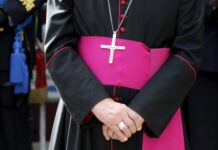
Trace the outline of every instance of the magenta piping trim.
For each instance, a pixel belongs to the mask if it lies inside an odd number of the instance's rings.
[[[184,62],[186,63],[193,73],[193,74],[196,79],[196,74],[197,74],[195,69],[194,68],[186,59],[181,56],[177,55],[173,55],[178,58]]]
[[[46,68],[48,68],[48,65],[52,62],[54,58],[64,50],[67,48],[72,48],[70,46],[67,46],[63,47],[56,51],[49,60],[46,64]]]

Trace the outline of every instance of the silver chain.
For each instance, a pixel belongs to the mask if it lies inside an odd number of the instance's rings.
[[[107,0],[108,4],[108,8],[110,19],[112,30],[114,34],[114,32],[117,33],[117,32],[121,26],[124,20],[125,19],[130,7],[132,3],[132,0],[129,1],[128,5],[124,14],[124,16],[120,22],[116,30],[114,30],[113,20],[112,15],[111,9],[110,0]]]

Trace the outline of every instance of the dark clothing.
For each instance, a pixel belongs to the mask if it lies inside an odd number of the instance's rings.
[[[217,110],[218,104],[218,93],[217,95],[218,89],[218,9],[213,10],[211,5],[209,4],[209,0],[205,0],[205,28],[203,46],[204,50],[203,51],[203,60],[201,64],[200,70],[198,74],[196,82],[194,86],[191,90],[186,99],[187,99],[184,105],[183,110],[188,131],[188,135],[190,142],[189,141],[191,150],[218,150],[218,117],[217,119],[218,114]]]
[[[203,10],[201,1],[195,0],[170,0],[157,2],[153,1],[138,0],[133,2],[123,26],[125,28],[125,32],[119,31],[119,38],[142,42],[153,48],[166,47],[171,48],[171,56],[155,75],[151,79],[131,100],[128,106],[141,115],[145,120],[144,131],[149,135],[155,137],[159,137],[171,119],[175,112],[180,106],[185,96],[195,81],[195,74],[201,59],[201,47],[203,28]],[[84,119],[94,105],[103,99],[111,96],[84,63],[76,51],[77,40],[82,36],[102,36],[111,37],[112,33],[106,0],[92,0],[88,1],[84,0],[49,0],[48,3],[46,34],[45,42],[46,46],[46,59],[48,63],[48,70],[59,91],[67,109],[67,114],[71,118],[64,120],[66,127],[64,133],[66,138],[61,141],[56,141],[62,146],[58,149],[77,150],[74,146],[79,144],[77,140],[83,130],[80,127]],[[112,12],[114,20],[114,26],[116,26],[120,20],[119,14],[124,13],[127,5],[123,5],[119,0],[111,1]],[[96,134],[100,135],[103,131],[99,130]],[[107,146],[102,149],[108,150]],[[90,147],[83,150],[93,149]],[[67,115],[63,113],[58,115]],[[120,143],[120,146],[125,145]]]
[[[217,116],[218,112],[217,113],[218,87],[218,73],[203,72],[199,72],[198,75],[196,82],[194,86],[189,94],[188,99],[185,104],[185,106],[186,106],[184,110],[186,114],[185,118],[188,129],[188,135],[189,137],[191,150],[217,150],[218,148],[218,120]]]
[[[14,27],[23,21],[27,16],[32,15],[34,11],[40,7],[46,1],[44,0],[37,0],[33,3],[35,3],[35,7],[30,11],[27,11],[20,1],[16,0],[8,0],[5,4],[1,5],[0,4],[0,9],[1,9],[5,12],[6,12],[9,17],[8,23],[3,26],[4,30],[3,32],[0,32],[0,43],[1,41],[0,47],[1,51],[0,60],[0,71],[9,71],[10,63],[10,55],[12,51],[12,43],[14,39],[15,34],[14,31],[15,28]],[[29,40],[27,44],[25,40],[24,46],[26,47],[27,51],[34,53],[35,48],[34,46],[34,42]],[[24,34],[34,35],[33,32],[33,27],[32,24],[31,25],[25,28],[25,32]],[[32,32],[31,34],[27,33],[29,32]],[[24,38],[28,38],[24,35]]]
[[[74,122],[73,121],[71,125],[67,122],[72,119],[69,113],[68,114],[65,108],[65,121],[66,121],[64,125],[66,130],[70,128],[71,129],[66,132],[68,132],[68,136],[66,133],[64,139],[61,135],[59,140],[64,140],[71,139],[72,141],[76,141],[75,145],[71,144],[67,145],[62,145],[64,146],[59,149],[84,150],[112,150],[110,149],[117,150],[137,150],[141,149],[142,143],[142,132],[138,132],[131,137],[126,143],[122,144],[120,142],[116,141],[111,141],[109,142],[105,140],[101,131],[102,129],[102,125],[103,125],[98,119],[94,118],[89,122],[79,126]],[[106,91],[110,94],[111,97],[118,99],[123,103],[128,104],[131,100],[137,93],[139,91],[135,90],[126,88],[118,87],[106,86],[108,87],[105,87]],[[69,134],[70,137],[68,137]]]
[[[218,9],[213,10],[211,5],[205,0],[206,1],[205,8],[205,29],[203,41],[203,49],[204,47],[203,54],[203,59],[201,65],[200,70],[208,72],[218,72]]]
[[[13,95],[13,88],[11,87],[6,87],[0,86],[0,138],[0,150],[31,150],[31,143],[28,130],[29,129],[28,122],[28,110],[29,108],[27,104],[27,99],[28,95],[21,94],[17,95]],[[5,101],[3,105],[2,100],[6,100]]]
[[[21,1],[17,0],[8,0],[2,5],[0,5],[0,10],[6,14],[7,18],[5,23],[1,24],[0,28],[4,29],[0,33],[0,150],[31,150],[31,142],[29,137],[28,118],[28,94],[22,94],[14,95],[14,86],[9,82],[10,68],[10,57],[13,50],[13,43],[15,35],[15,27],[19,24],[24,21],[27,16],[32,15],[34,11],[42,5],[44,1],[40,0],[32,1],[35,5],[31,10],[27,11],[25,5]],[[30,72],[34,64],[34,49],[35,51],[34,38],[35,40],[34,33],[33,22],[26,27],[25,26],[24,33],[24,39],[23,44],[25,48],[25,52],[27,56],[27,64]]]

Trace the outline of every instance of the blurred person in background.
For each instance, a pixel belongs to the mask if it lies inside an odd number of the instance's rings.
[[[185,119],[188,131],[188,134],[190,142],[191,150],[218,150],[218,110],[217,112],[218,104],[218,0],[204,0],[205,6],[205,27],[203,45],[204,50],[203,51],[203,60],[200,67],[200,70],[197,77],[196,82],[190,92],[185,103],[184,107]]]
[[[45,0],[0,0],[0,150],[28,150],[32,149],[29,135],[28,112],[28,105],[29,83],[31,75],[31,71],[34,65],[35,51],[34,19],[30,16],[34,14],[34,11],[41,7]]]
[[[51,77],[58,89],[62,98],[59,103],[57,111],[50,143],[50,150],[185,150],[187,144],[185,140],[180,108],[186,95],[194,83],[201,58],[201,51],[203,28],[203,5],[201,0],[90,0],[48,0],[47,7],[47,15],[45,44],[47,67],[50,73]]]

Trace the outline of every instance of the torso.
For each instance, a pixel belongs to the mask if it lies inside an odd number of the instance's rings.
[[[129,39],[142,42],[146,44],[151,47],[170,47],[174,37],[175,37],[176,25],[177,18],[178,14],[179,0],[174,0],[160,1],[154,0],[150,1],[146,0],[133,0],[132,4],[125,20],[121,27],[125,28],[126,32],[119,32],[119,38]],[[74,26],[76,33],[80,36],[88,35],[107,36],[112,36],[112,32],[110,20],[108,11],[107,0],[74,0],[73,16],[74,22]],[[121,20],[119,16],[125,12],[127,5],[122,5],[120,0],[111,1],[111,6],[113,17],[114,23],[114,27],[117,28],[118,22]]]

